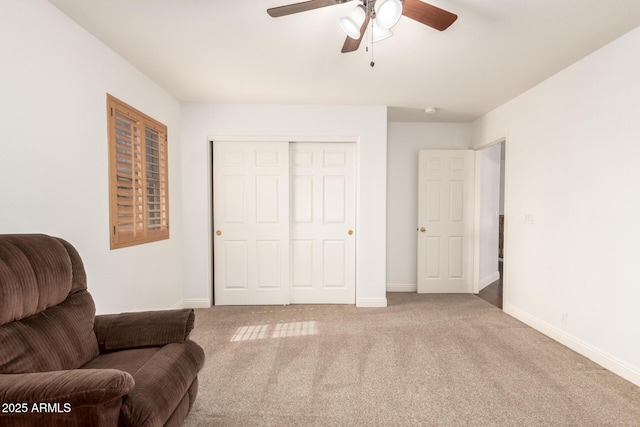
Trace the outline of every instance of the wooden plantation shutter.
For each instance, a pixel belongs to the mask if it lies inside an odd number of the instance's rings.
[[[145,243],[169,238],[168,181],[167,127],[111,96],[107,95],[110,184],[110,223],[111,249]]]

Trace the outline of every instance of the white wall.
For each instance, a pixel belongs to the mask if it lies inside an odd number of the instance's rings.
[[[418,208],[418,151],[424,149],[468,149],[471,144],[471,125],[455,123],[388,123],[388,139],[387,222],[387,290],[392,291],[416,292],[417,283],[417,236],[416,232]]]
[[[506,146],[504,142],[500,143],[501,149],[501,156],[500,160],[501,164],[500,173],[500,177],[499,206],[499,214],[504,216],[505,188],[505,173],[506,151]]]
[[[478,238],[478,278],[476,292],[480,290],[499,279],[498,260],[498,246],[500,195],[501,153],[502,143],[481,150],[476,153],[476,161],[477,169],[476,178],[477,200],[479,211],[476,234]]]
[[[99,312],[168,308],[182,300],[182,237],[180,159],[180,104],[173,98],[45,0],[4,0],[0,17],[0,115],[2,123],[0,127],[0,233],[45,233],[65,238],[77,248],[83,259],[88,276],[89,286]],[[109,250],[109,213],[106,96],[107,91],[167,125],[169,130],[169,151],[171,240],[113,251]]]
[[[317,137],[318,141],[334,137],[359,137],[358,154],[359,180],[357,212],[357,230],[356,303],[360,306],[386,306],[385,284],[386,174],[387,130],[386,107],[342,107],[320,106],[187,104],[183,106],[182,126],[183,194],[185,222],[185,303],[191,306],[207,306],[211,303],[212,287],[211,213],[211,173],[209,136],[274,136],[294,139],[298,137]]]
[[[640,289],[638,278],[638,243],[640,239],[640,121],[638,117],[640,113],[640,27],[573,65],[474,123],[474,144],[479,145],[507,136],[505,273],[504,306],[506,311],[640,385],[640,341],[638,337]],[[525,215],[533,215],[533,224],[524,224]],[[563,313],[567,313],[567,321],[563,323]]]

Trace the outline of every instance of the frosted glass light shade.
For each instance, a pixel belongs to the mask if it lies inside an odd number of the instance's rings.
[[[373,20],[372,33],[372,39],[373,43],[381,41],[390,37],[394,34],[393,33],[390,29],[381,29],[377,24],[377,20],[375,19]]]
[[[377,0],[374,7],[376,16],[376,20],[379,27],[384,30],[388,30],[396,24],[402,15],[402,3],[398,0]]]
[[[366,17],[366,11],[362,5],[358,5],[357,7],[346,16],[339,19],[339,23],[343,31],[350,37],[357,40],[361,37],[360,29]]]

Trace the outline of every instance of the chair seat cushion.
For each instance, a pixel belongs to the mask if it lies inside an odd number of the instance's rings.
[[[122,414],[124,425],[149,426],[161,425],[169,418],[183,398],[196,377],[204,362],[204,351],[191,340],[187,340],[183,343],[174,343],[159,347],[125,350],[101,355],[83,366],[82,369],[119,369],[129,373],[134,377],[135,387],[126,397],[123,403]]]

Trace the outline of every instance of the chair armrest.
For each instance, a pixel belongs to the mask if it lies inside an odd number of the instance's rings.
[[[23,416],[40,412],[38,407],[44,403],[57,404],[56,411],[71,413],[82,407],[98,405],[102,406],[111,401],[120,400],[132,390],[135,384],[133,377],[128,373],[113,369],[76,369],[70,370],[17,374],[0,374],[0,401],[4,406],[0,412],[0,424],[3,424],[2,417],[16,415]]]
[[[178,310],[151,311],[106,315],[99,315],[95,317],[94,329],[101,353],[109,351],[141,347],[161,346],[171,343],[182,343],[187,339],[194,325],[195,315],[193,309],[182,309]]]

